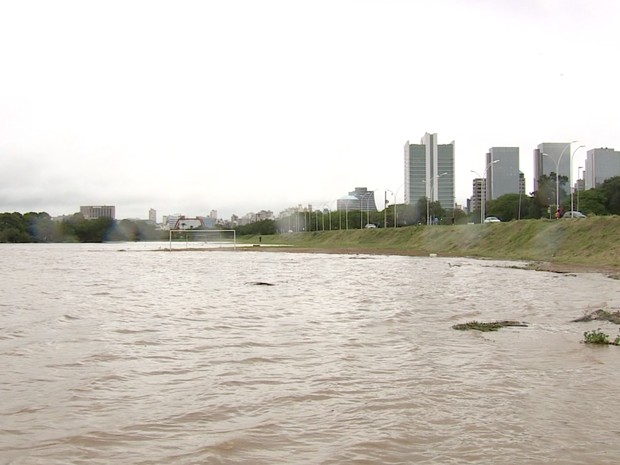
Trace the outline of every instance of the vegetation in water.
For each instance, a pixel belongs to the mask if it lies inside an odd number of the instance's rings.
[[[527,324],[521,322],[508,320],[502,320],[504,321],[484,322],[473,321],[465,323],[453,325],[452,328],[458,330],[476,330],[484,332],[492,331],[496,331],[503,327],[510,326],[527,327]]]
[[[620,335],[618,336],[612,341],[609,340],[609,335],[603,332],[599,329],[584,332],[584,342],[588,344],[592,344],[611,345],[620,346]]]
[[[607,321],[616,324],[620,324],[620,311],[611,312],[603,309],[599,309],[574,320],[572,322],[585,322],[597,320],[600,321]]]

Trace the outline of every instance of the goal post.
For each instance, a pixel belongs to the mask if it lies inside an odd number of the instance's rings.
[[[218,248],[231,247],[236,250],[236,231],[232,229],[223,230],[217,229],[204,230],[202,229],[169,229],[169,250],[177,249],[193,249]]]

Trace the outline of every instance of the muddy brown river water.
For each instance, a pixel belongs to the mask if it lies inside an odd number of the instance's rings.
[[[453,258],[242,252],[229,251],[168,253],[151,244],[0,245],[0,464],[334,464],[617,464],[620,460],[620,347],[583,345],[583,331],[599,328],[615,338],[619,328],[607,322],[570,323],[590,310],[620,308],[620,282],[599,274],[562,274],[515,269],[514,263]],[[455,323],[506,319],[528,322],[528,327],[509,327],[490,333],[452,330]]]

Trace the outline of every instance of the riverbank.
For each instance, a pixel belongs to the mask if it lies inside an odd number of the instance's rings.
[[[249,250],[317,253],[346,253],[385,254],[423,256],[427,255],[468,257],[528,261],[532,268],[560,272],[585,271],[620,273],[620,216],[606,216],[583,219],[549,220],[527,220],[481,225],[427,226],[414,226],[398,228],[303,232],[263,236],[244,236],[239,238],[240,243],[257,245]]]

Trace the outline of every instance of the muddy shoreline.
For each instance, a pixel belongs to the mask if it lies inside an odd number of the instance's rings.
[[[387,255],[410,256],[427,256],[430,254],[413,250],[384,249],[380,248],[351,247],[333,248],[284,246],[274,246],[258,244],[239,246],[235,249],[239,251],[264,252],[293,253],[309,253],[363,255]],[[599,273],[606,274],[615,279],[620,279],[620,268],[616,267],[591,264],[562,263],[546,261],[527,260],[517,261],[526,264],[523,268],[538,271],[543,271],[559,273]],[[500,257],[462,257],[465,258],[472,258],[482,260],[490,260],[513,261],[513,260]],[[436,254],[440,257],[456,257],[456,255]]]

